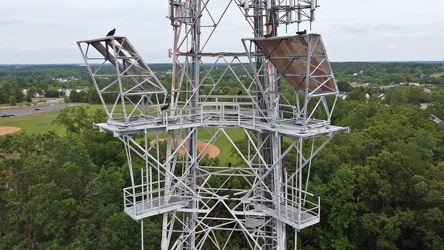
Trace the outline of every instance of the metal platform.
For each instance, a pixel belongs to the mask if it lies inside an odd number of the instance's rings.
[[[348,128],[332,125],[331,120],[339,91],[332,72],[321,36],[313,33],[291,36],[278,36],[278,31],[283,26],[306,21],[312,21],[317,4],[315,0],[293,1],[227,1],[226,9],[220,11],[224,1],[191,1],[173,0],[170,4],[169,18],[174,31],[174,47],[169,52],[172,59],[171,81],[166,90],[126,37],[110,37],[80,41],[78,45],[108,117],[107,122],[94,124],[100,131],[111,133],[124,144],[127,156],[131,186],[124,189],[124,210],[134,221],[162,214],[162,236],[161,249],[232,249],[231,238],[244,236],[245,246],[254,249],[286,249],[288,228],[293,228],[295,233],[320,221],[320,197],[307,192],[312,160],[336,133],[348,132]],[[244,52],[213,52],[210,41],[225,14],[233,8],[242,14],[254,38],[240,38],[239,48],[244,47]],[[225,152],[224,167],[201,152],[197,145],[202,140],[215,146],[222,138],[224,143],[230,143],[231,152]],[[114,72],[105,72],[106,65],[113,65]],[[234,129],[239,129],[242,133],[229,134]]]
[[[345,132],[349,132],[347,127],[334,126],[323,120],[318,120],[312,119],[302,125],[300,120],[296,118],[292,119],[275,119],[272,123],[264,121],[264,117],[259,114],[256,110],[241,108],[239,104],[229,104],[221,103],[217,104],[217,108],[209,108],[210,104],[204,105],[199,111],[193,115],[185,115],[181,114],[189,112],[183,109],[175,114],[173,109],[173,115],[169,115],[169,112],[165,112],[163,117],[128,117],[129,122],[117,119],[111,120],[105,123],[98,123],[93,125],[103,131],[111,132],[116,136],[140,133],[146,131],[156,131],[161,130],[165,131],[196,127],[207,127],[244,128],[259,131],[275,133],[285,136],[296,138],[302,137],[306,138],[322,136],[331,136],[336,133]]]
[[[144,200],[140,202],[134,203],[127,201],[128,195],[125,198],[124,210],[131,218],[135,220],[139,220],[156,215],[162,214],[168,212],[178,210],[185,207],[189,203],[191,199],[182,197],[172,196],[168,200],[164,197],[159,197],[148,200]]]

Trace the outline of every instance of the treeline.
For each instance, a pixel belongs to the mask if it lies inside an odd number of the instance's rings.
[[[394,84],[398,84],[402,82],[412,82],[424,84],[433,84],[437,85],[444,84],[444,63],[408,62],[341,62],[343,63],[333,62],[331,64],[335,77],[339,81],[348,82],[369,83],[377,86]]]
[[[12,97],[15,102],[21,102],[26,101],[31,102],[31,98],[38,94],[47,97],[59,97],[64,95],[64,93],[59,92],[59,89],[76,88],[84,86],[92,86],[92,83],[87,72],[84,67],[77,65],[0,65],[0,104],[5,104],[16,105],[11,100]],[[68,81],[63,81],[56,80],[57,78],[61,79],[65,79]],[[22,91],[26,89],[26,92]]]
[[[31,98],[37,96],[41,96],[49,98],[64,98],[68,102],[98,103],[99,101],[91,79],[85,66],[77,65],[0,65],[0,104],[9,104],[14,106],[18,103],[26,101],[30,103],[32,102]],[[166,86],[171,80],[170,75],[166,74],[171,68],[171,64],[155,64],[151,66],[161,77],[162,81]],[[103,72],[111,73],[116,72],[112,65],[105,65]],[[65,95],[68,89],[71,90],[69,97]]]
[[[32,97],[37,93],[49,97],[62,97],[65,93],[58,90],[63,89],[93,89],[92,81],[84,66],[76,65],[0,65],[0,104],[11,103],[11,96],[15,102],[21,102]],[[423,62],[346,62],[342,63],[332,62],[332,67],[341,91],[351,91],[350,83],[368,83],[372,86],[378,86],[398,84],[402,82],[412,82],[424,84],[432,84],[440,88],[444,87],[444,64],[440,62],[427,63]],[[214,66],[203,64],[201,70],[204,76],[211,67],[212,79],[218,79],[218,87],[212,94],[231,94],[239,84],[231,72],[227,70],[224,64]],[[171,81],[171,64],[151,64],[150,67],[159,79],[169,90]],[[251,72],[246,73],[244,69],[249,69],[250,65],[234,64],[230,66],[240,79],[246,79]],[[83,92],[78,95],[68,99],[66,101],[95,102],[90,93]],[[103,67],[111,72],[115,69],[110,65]],[[208,93],[211,88],[206,86],[203,92]],[[28,89],[27,95],[23,94],[23,89]]]

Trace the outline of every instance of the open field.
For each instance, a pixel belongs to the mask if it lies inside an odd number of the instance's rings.
[[[230,160],[231,156],[232,145],[228,138],[226,136],[222,135],[221,135],[215,143],[211,142],[209,143],[212,143],[220,149],[220,153],[219,157],[221,166],[227,165],[227,163],[233,160]],[[227,133],[228,134],[229,134],[232,140],[235,141],[240,139],[244,137],[244,131],[241,129],[226,129]],[[208,129],[200,129],[198,133],[198,136],[200,140],[207,140],[211,139],[211,135],[214,131],[211,130],[213,129],[206,130]]]
[[[59,134],[65,134],[65,129],[61,126],[51,123],[56,118],[60,111],[61,110],[52,110],[49,111],[25,115],[16,116],[4,118],[0,118],[0,126],[10,126],[19,127],[23,131],[30,134],[39,133],[44,133],[50,131],[54,131]],[[88,105],[90,108],[86,111],[93,114],[97,108],[101,108],[101,105]]]
[[[444,73],[438,72],[440,73],[434,73],[429,76],[437,78],[442,76],[443,74],[444,76]]]
[[[60,111],[61,110],[52,110],[50,111],[26,115],[16,116],[4,118],[0,118],[0,126],[17,127],[22,131],[30,134],[39,133],[44,133],[50,131],[54,131],[61,135],[65,134],[65,128],[59,125],[52,124],[52,121],[56,118]],[[227,137],[223,135],[221,135],[216,142],[210,142],[220,149],[219,160],[220,158],[220,165],[226,165],[231,159],[231,151],[232,147],[231,143]],[[210,128],[201,128],[198,133],[199,140],[206,141],[210,140],[212,136],[216,131],[216,129]],[[243,130],[239,129],[226,129],[232,140],[236,141],[244,136]],[[84,104],[84,106],[88,106],[87,113],[93,114],[98,109],[102,109],[102,105],[90,105]]]
[[[60,134],[65,134],[64,128],[58,125],[52,124],[52,120],[57,116],[60,111],[59,110],[51,111],[33,114],[12,117],[2,118],[0,120],[0,126],[10,126],[19,127],[23,131],[30,134],[39,133],[44,133],[52,130]]]

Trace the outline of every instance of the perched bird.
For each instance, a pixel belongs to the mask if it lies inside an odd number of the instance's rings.
[[[108,32],[106,36],[114,36],[116,29],[115,27],[114,29]]]
[[[232,165],[232,163],[230,162],[228,162],[228,167],[231,167]]]
[[[231,190],[233,187],[233,183],[230,183],[228,186],[228,190]]]
[[[232,199],[234,195],[234,193],[232,192],[230,192],[228,198],[228,199]]]
[[[237,94],[237,95],[241,95],[243,93],[242,90],[239,90]]]
[[[303,35],[307,33],[306,29],[303,30],[305,31],[297,31],[296,34],[299,35]]]
[[[164,111],[168,109],[169,107],[169,103],[161,107],[161,111]]]
[[[273,35],[271,31],[270,33],[264,35],[265,38],[268,38],[272,36]]]

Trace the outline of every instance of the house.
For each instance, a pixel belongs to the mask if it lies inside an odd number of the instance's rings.
[[[431,113],[430,118],[436,122],[441,129],[444,129],[444,120],[442,120],[434,115],[432,114]]]
[[[60,96],[60,93],[64,93],[64,96],[68,96],[68,98],[71,92],[71,89],[61,88],[60,88],[57,90],[59,93]]]
[[[344,100],[347,98],[348,94],[348,92],[339,92],[337,96],[343,99]]]
[[[385,94],[383,93],[378,93],[374,95],[376,98],[383,100],[385,99]]]
[[[34,93],[33,92],[32,97],[37,98],[45,97],[45,92],[43,89],[41,93]],[[23,89],[22,92],[24,96],[27,96],[30,90],[31,89]]]
[[[87,92],[90,90],[88,89],[90,88],[86,87],[81,89],[76,89],[77,94],[78,93],[83,92]]]
[[[419,88],[420,84],[421,83],[413,82],[401,82],[400,85],[414,86],[418,86]]]

